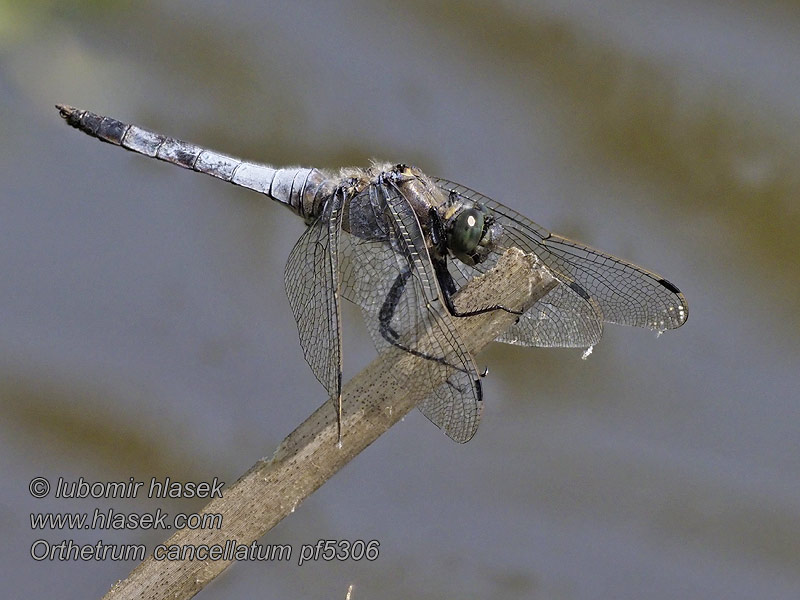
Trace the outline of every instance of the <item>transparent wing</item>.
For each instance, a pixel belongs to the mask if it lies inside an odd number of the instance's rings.
[[[496,338],[496,341],[524,346],[549,347],[586,347],[594,345],[600,340],[603,330],[603,316],[598,304],[590,297],[570,278],[559,276],[560,281],[558,285],[518,318],[517,322]],[[490,255],[486,261],[475,268],[469,267],[457,259],[448,261],[448,267],[461,288],[468,280],[493,266],[499,255],[499,250]]]
[[[372,185],[350,201],[346,211],[345,224],[370,223],[360,229],[354,225],[342,234],[340,253],[342,264],[342,296],[361,306],[366,324],[378,352],[383,353],[394,347],[423,358],[422,369],[411,378],[402,373],[396,373],[397,386],[417,386],[422,390],[434,390],[419,406],[425,416],[457,442],[466,442],[474,435],[479,423],[481,408],[481,386],[474,362],[453,327],[452,319],[442,301],[438,285],[419,223],[413,211],[399,190],[388,184]]]
[[[302,349],[306,360],[317,378],[327,390],[330,398],[338,401],[341,391],[341,322],[338,292],[338,251],[341,222],[342,195],[337,192],[327,203],[322,213],[301,236],[290,253],[285,270],[285,283],[288,300],[297,324]]]
[[[521,316],[518,321],[497,338],[496,341],[523,346],[552,347],[588,347],[597,343],[602,335],[602,318],[595,303],[591,302],[577,296],[573,289],[562,284],[557,286]]]
[[[484,204],[503,226],[507,243],[518,247],[524,251],[535,253],[558,278],[569,285],[579,295],[586,295],[598,304],[603,321],[658,330],[674,329],[681,326],[688,318],[688,306],[684,296],[675,286],[658,274],[580,243],[552,233],[511,209],[462,185],[442,179],[434,178],[434,182],[443,188]]]
[[[468,442],[475,434],[479,425],[482,412],[482,392],[480,380],[468,379],[460,375],[453,375],[417,406],[426,418],[438,427],[455,442],[462,443]]]

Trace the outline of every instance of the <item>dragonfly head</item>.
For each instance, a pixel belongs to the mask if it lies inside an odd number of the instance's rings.
[[[454,256],[467,265],[472,266],[483,262],[494,248],[497,241],[502,233],[502,226],[494,220],[482,204],[459,197],[457,202],[451,202],[451,206],[446,215],[445,228],[447,239],[447,246]]]

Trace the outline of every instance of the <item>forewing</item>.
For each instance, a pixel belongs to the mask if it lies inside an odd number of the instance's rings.
[[[442,301],[435,274],[418,220],[400,191],[388,183],[372,185],[349,203],[346,222],[366,222],[360,213],[369,214],[370,227],[359,232],[361,236],[343,231],[340,248],[342,259],[342,296],[361,306],[367,327],[379,353],[384,353],[395,346],[422,358],[422,368],[410,379],[396,372],[399,387],[417,386],[422,390],[433,390],[419,406],[424,415],[455,441],[466,442],[473,436],[479,423],[481,402],[480,382],[473,361],[454,328],[452,319]]]
[[[507,242],[527,252],[534,252],[561,281],[577,283],[570,286],[579,294],[584,293],[597,302],[604,321],[659,330],[673,329],[681,326],[688,318],[688,306],[684,296],[675,286],[658,274],[580,243],[552,233],[511,209],[462,185],[442,179],[434,179],[438,186],[484,204],[503,226]]]
[[[339,299],[338,248],[341,223],[342,196],[338,191],[327,203],[321,215],[309,226],[296,243],[289,256],[285,271],[285,283],[288,300],[297,324],[303,354],[313,372],[334,400],[339,398],[341,391],[341,323]]]

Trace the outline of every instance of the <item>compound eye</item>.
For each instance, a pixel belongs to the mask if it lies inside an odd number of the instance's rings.
[[[456,217],[451,228],[448,241],[450,250],[456,255],[471,254],[477,247],[483,235],[484,221],[484,216],[482,212],[474,208],[466,208]]]

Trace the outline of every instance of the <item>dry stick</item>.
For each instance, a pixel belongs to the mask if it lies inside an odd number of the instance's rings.
[[[164,544],[180,546],[225,545],[227,539],[247,547],[288,515],[306,498],[380,435],[404,416],[433,390],[414,383],[430,377],[430,362],[397,349],[381,355],[351,380],[343,389],[343,446],[338,448],[335,407],[327,401],[282,442],[271,459],[261,459],[235,483],[224,491],[224,497],[212,500],[201,512],[223,514],[222,528],[214,530],[180,530]],[[507,250],[493,270],[469,282],[455,298],[459,310],[498,304],[512,308],[526,309],[557,285],[552,275],[532,257],[516,249]],[[189,599],[231,564],[232,560],[155,560],[151,555],[123,580],[114,585],[104,598],[124,599]],[[454,319],[460,335],[472,353],[476,353],[511,325],[517,317],[505,311],[499,310],[472,317]],[[396,373],[401,373],[410,384],[398,387]]]

